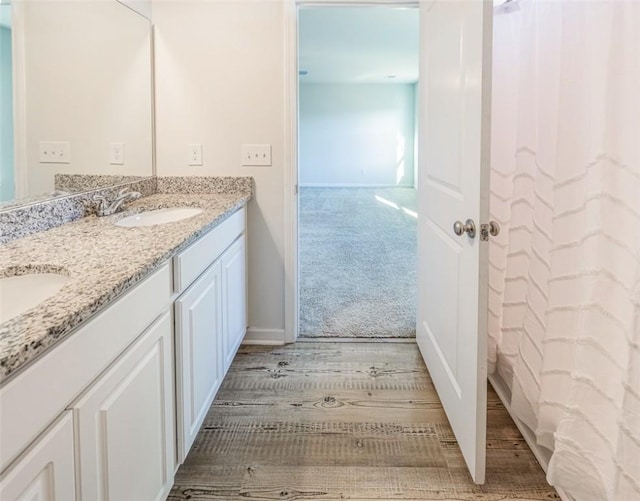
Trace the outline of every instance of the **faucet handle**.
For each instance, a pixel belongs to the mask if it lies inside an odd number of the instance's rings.
[[[97,203],[98,206],[106,206],[107,203],[108,205],[108,201],[107,199],[104,195],[96,194],[93,197],[93,201]]]
[[[116,199],[117,199],[121,197],[127,193],[128,193],[130,188],[128,186],[123,188],[117,193]]]
[[[108,208],[109,202],[105,196],[100,194],[96,194],[91,198],[95,203],[95,210],[97,215],[103,215]]]

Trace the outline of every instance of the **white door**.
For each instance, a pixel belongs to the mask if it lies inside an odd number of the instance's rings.
[[[118,361],[105,372],[73,406],[78,442],[77,448],[80,465],[80,497],[83,501],[158,500],[165,499],[173,483],[175,452],[175,430],[173,392],[173,352],[172,315],[167,311],[151,326]]]
[[[488,208],[490,77],[492,1],[475,0],[438,0],[421,2],[420,85],[420,143],[418,254],[419,294],[417,320],[417,341],[474,481],[484,483],[486,436],[486,284],[487,244],[480,241],[480,222],[487,223]],[[460,230],[469,218],[476,226],[475,239],[468,232],[458,235],[453,230],[454,221],[461,221]]]
[[[72,411],[65,411],[54,424],[49,427],[24,456],[18,459],[0,478],[0,500],[5,501],[72,501],[76,500],[75,485],[75,480],[73,422]]]
[[[183,462],[191,447],[213,401],[224,376],[223,365],[221,278],[222,274],[221,261],[217,260],[175,303],[176,321],[177,330],[176,335],[176,379],[178,410],[177,414],[178,426],[178,453],[179,463]]]
[[[229,368],[238,349],[246,333],[247,323],[246,259],[245,254],[245,238],[242,234],[230,247],[221,258],[222,268],[223,338],[224,370],[225,374]]]

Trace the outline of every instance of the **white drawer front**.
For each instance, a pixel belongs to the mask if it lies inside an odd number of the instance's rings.
[[[245,209],[241,208],[227,219],[203,236],[174,258],[174,282],[175,292],[179,293],[183,291],[219,257],[225,249],[231,245],[238,236],[245,231]]]
[[[0,389],[0,471],[4,470],[16,456],[46,428],[74,398],[129,346],[160,313],[167,310],[171,296],[171,270],[168,263],[124,295],[57,346]]]

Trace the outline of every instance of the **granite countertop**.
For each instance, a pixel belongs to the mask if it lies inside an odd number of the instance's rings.
[[[106,217],[89,216],[40,233],[21,238],[0,246],[0,276],[22,274],[30,270],[43,272],[52,271],[68,275],[70,279],[58,293],[26,312],[0,325],[0,383],[67,336],[78,326],[161,265],[248,202],[250,195],[244,192],[229,194],[154,194],[129,204],[125,211]],[[203,212],[193,217],[179,221],[150,227],[124,228],[115,226],[114,222],[129,215],[146,210],[181,206],[201,207]]]

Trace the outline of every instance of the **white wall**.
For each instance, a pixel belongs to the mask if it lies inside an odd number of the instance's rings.
[[[152,19],[152,0],[117,0],[121,3],[125,5],[136,12],[150,20]]]
[[[380,185],[394,185],[413,186],[414,168],[415,90],[413,84],[304,84],[300,85],[299,102],[299,136],[300,184],[310,186],[351,185],[355,186]]]
[[[255,198],[249,205],[248,215],[249,313],[250,334],[260,332],[282,337],[284,325],[284,268],[283,259],[284,237],[284,110],[285,106],[284,53],[284,2],[264,0],[203,2],[199,1],[160,1],[154,2],[153,8],[156,42],[156,90],[157,172],[159,176],[169,175],[253,176],[255,180]],[[272,167],[244,167],[240,165],[240,146],[244,143],[272,144]],[[204,166],[187,167],[187,145],[191,143],[202,143]]]
[[[149,21],[117,2],[71,2],[61,1],[21,2],[24,22],[24,61],[26,80],[24,95],[26,102],[26,161],[28,194],[33,195],[52,191],[54,173],[152,175],[150,28]],[[39,163],[39,144],[42,140],[69,142],[71,147],[71,164]],[[109,165],[109,144],[113,142],[125,143],[125,165]]]

